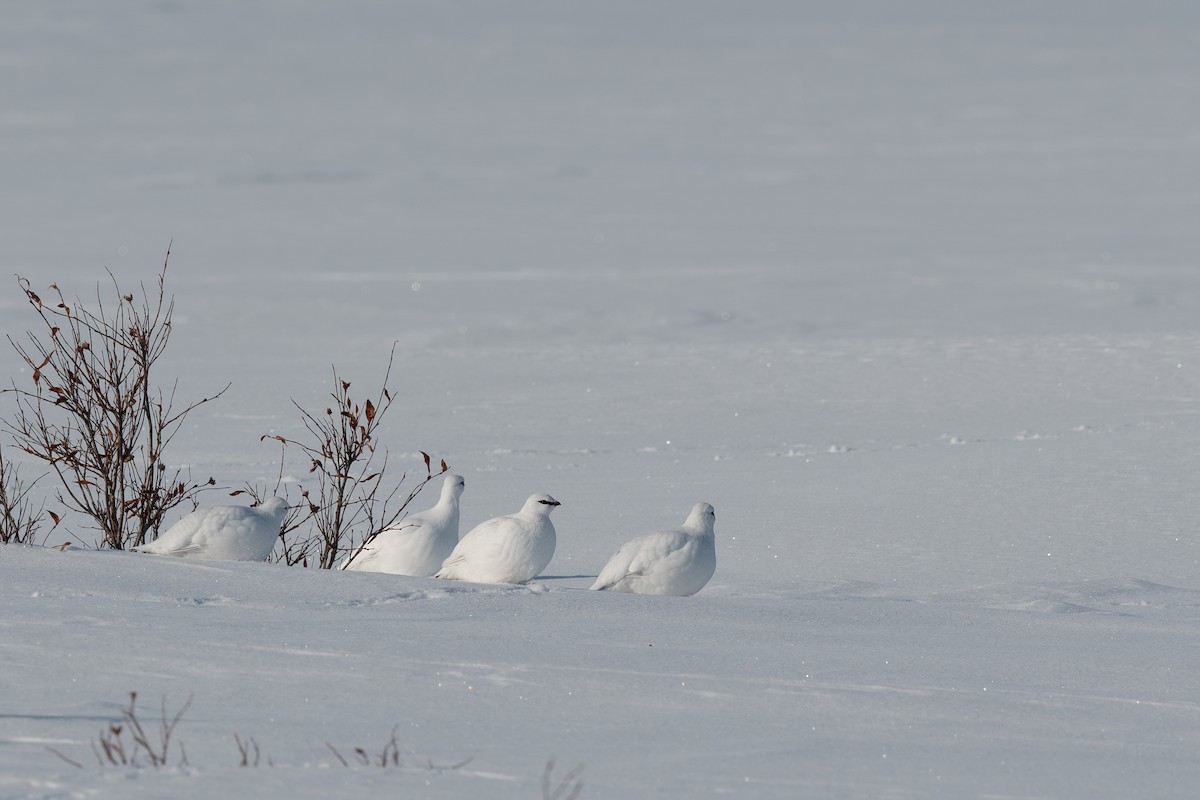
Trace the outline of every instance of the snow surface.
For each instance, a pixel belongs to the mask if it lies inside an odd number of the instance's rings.
[[[557,497],[558,549],[545,577],[520,588],[248,564],[187,562],[110,552],[0,548],[0,797],[320,797],[537,798],[547,758],[560,774],[582,762],[583,798],[1192,797],[1200,780],[1200,502],[1200,263],[1200,11],[1191,3],[746,2],[468,3],[124,2],[11,4],[0,27],[0,255],[4,270],[87,297],[108,267],[124,284],[152,278],[170,238],[177,324],[165,368],[191,398],[234,384],[174,441],[174,457],[227,484],[274,481],[279,453],[259,436],[301,431],[291,401],[324,403],[332,364],[363,390],[377,383],[394,340],[401,398],[385,435],[396,460],[420,472],[423,449],[468,477],[463,530],[543,490]],[[716,575],[694,598],[586,592],[607,557],[629,537],[670,525],[701,500],[718,508]],[[99,768],[90,747],[133,692],[146,717],[194,698],[176,733],[190,765],[159,770]],[[395,725],[402,768],[343,767],[329,750],[380,752]],[[0,295],[3,331],[17,335],[32,323],[17,289]],[[233,736],[254,737],[273,767],[241,768]],[[21,381],[14,355],[0,347],[0,369]]]

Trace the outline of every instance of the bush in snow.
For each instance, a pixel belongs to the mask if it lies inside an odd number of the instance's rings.
[[[169,248],[153,292],[140,285],[140,296],[122,292],[111,272],[113,297],[107,300],[97,285],[94,311],[73,300],[70,304],[56,283],[49,286],[50,298],[44,302],[27,279],[18,276],[18,285],[41,324],[22,341],[7,338],[29,371],[30,385],[3,390],[16,396],[16,413],[2,422],[21,450],[47,463],[59,482],[58,501],[92,519],[101,533],[103,546],[119,550],[140,545],[155,537],[167,512],[215,483],[212,478],[198,483],[164,463],[164,452],[190,411],[220,396],[224,391],[175,409],[175,386],[166,391],[152,382],[152,370],[166,348],[172,329],[173,299],[164,294]]]

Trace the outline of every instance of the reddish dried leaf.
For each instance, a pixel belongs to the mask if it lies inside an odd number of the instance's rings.
[[[441,470],[443,473],[448,471],[449,468],[444,458],[440,462],[441,466]]]
[[[365,405],[365,417],[369,425],[374,420],[376,412],[375,405],[368,399]]]
[[[60,523],[61,519],[59,515],[52,511],[47,512],[54,522],[56,528]]]
[[[429,454],[423,451],[420,451],[425,463],[427,469],[427,473],[431,473],[431,458]]]

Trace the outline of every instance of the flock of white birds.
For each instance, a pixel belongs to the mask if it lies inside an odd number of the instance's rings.
[[[560,503],[548,494],[532,494],[517,513],[487,519],[459,538],[459,502],[466,485],[462,475],[447,474],[438,503],[425,511],[414,513],[379,534],[342,561],[338,568],[481,583],[523,584],[537,577],[549,564],[556,549],[556,532],[549,515]],[[697,503],[679,529],[655,531],[622,545],[600,572],[591,589],[659,595],[690,596],[704,587],[715,571],[715,510],[707,503]],[[184,517],[155,541],[134,549],[151,554],[218,560],[264,561],[274,548],[288,504],[278,496],[258,507],[224,506],[200,509]]]

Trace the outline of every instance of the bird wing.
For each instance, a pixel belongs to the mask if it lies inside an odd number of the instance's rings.
[[[183,517],[155,540],[135,548],[139,552],[164,555],[182,554],[194,551],[198,546],[195,540],[197,532],[211,515],[211,510],[193,512]]]
[[[208,546],[214,533],[229,528],[237,530],[244,529],[251,520],[256,520],[259,516],[253,509],[237,506],[222,506],[198,510],[183,517],[156,540],[135,549],[141,552],[163,555],[175,555],[179,556],[202,551]]]
[[[489,562],[499,558],[503,558],[507,539],[505,532],[510,530],[517,521],[510,517],[497,517],[482,522],[465,535],[458,543],[437,574],[437,577],[455,579],[457,570],[474,562]]]
[[[630,541],[620,547],[601,572],[592,588],[601,590],[611,588],[623,580],[640,578],[667,566],[672,556],[682,551],[690,539],[686,534],[676,531],[664,531],[647,535]]]
[[[414,552],[419,550],[421,543],[416,537],[426,525],[424,521],[414,516],[406,519],[383,531],[362,550],[344,569],[361,569],[369,565],[385,561],[392,562],[411,558]]]

